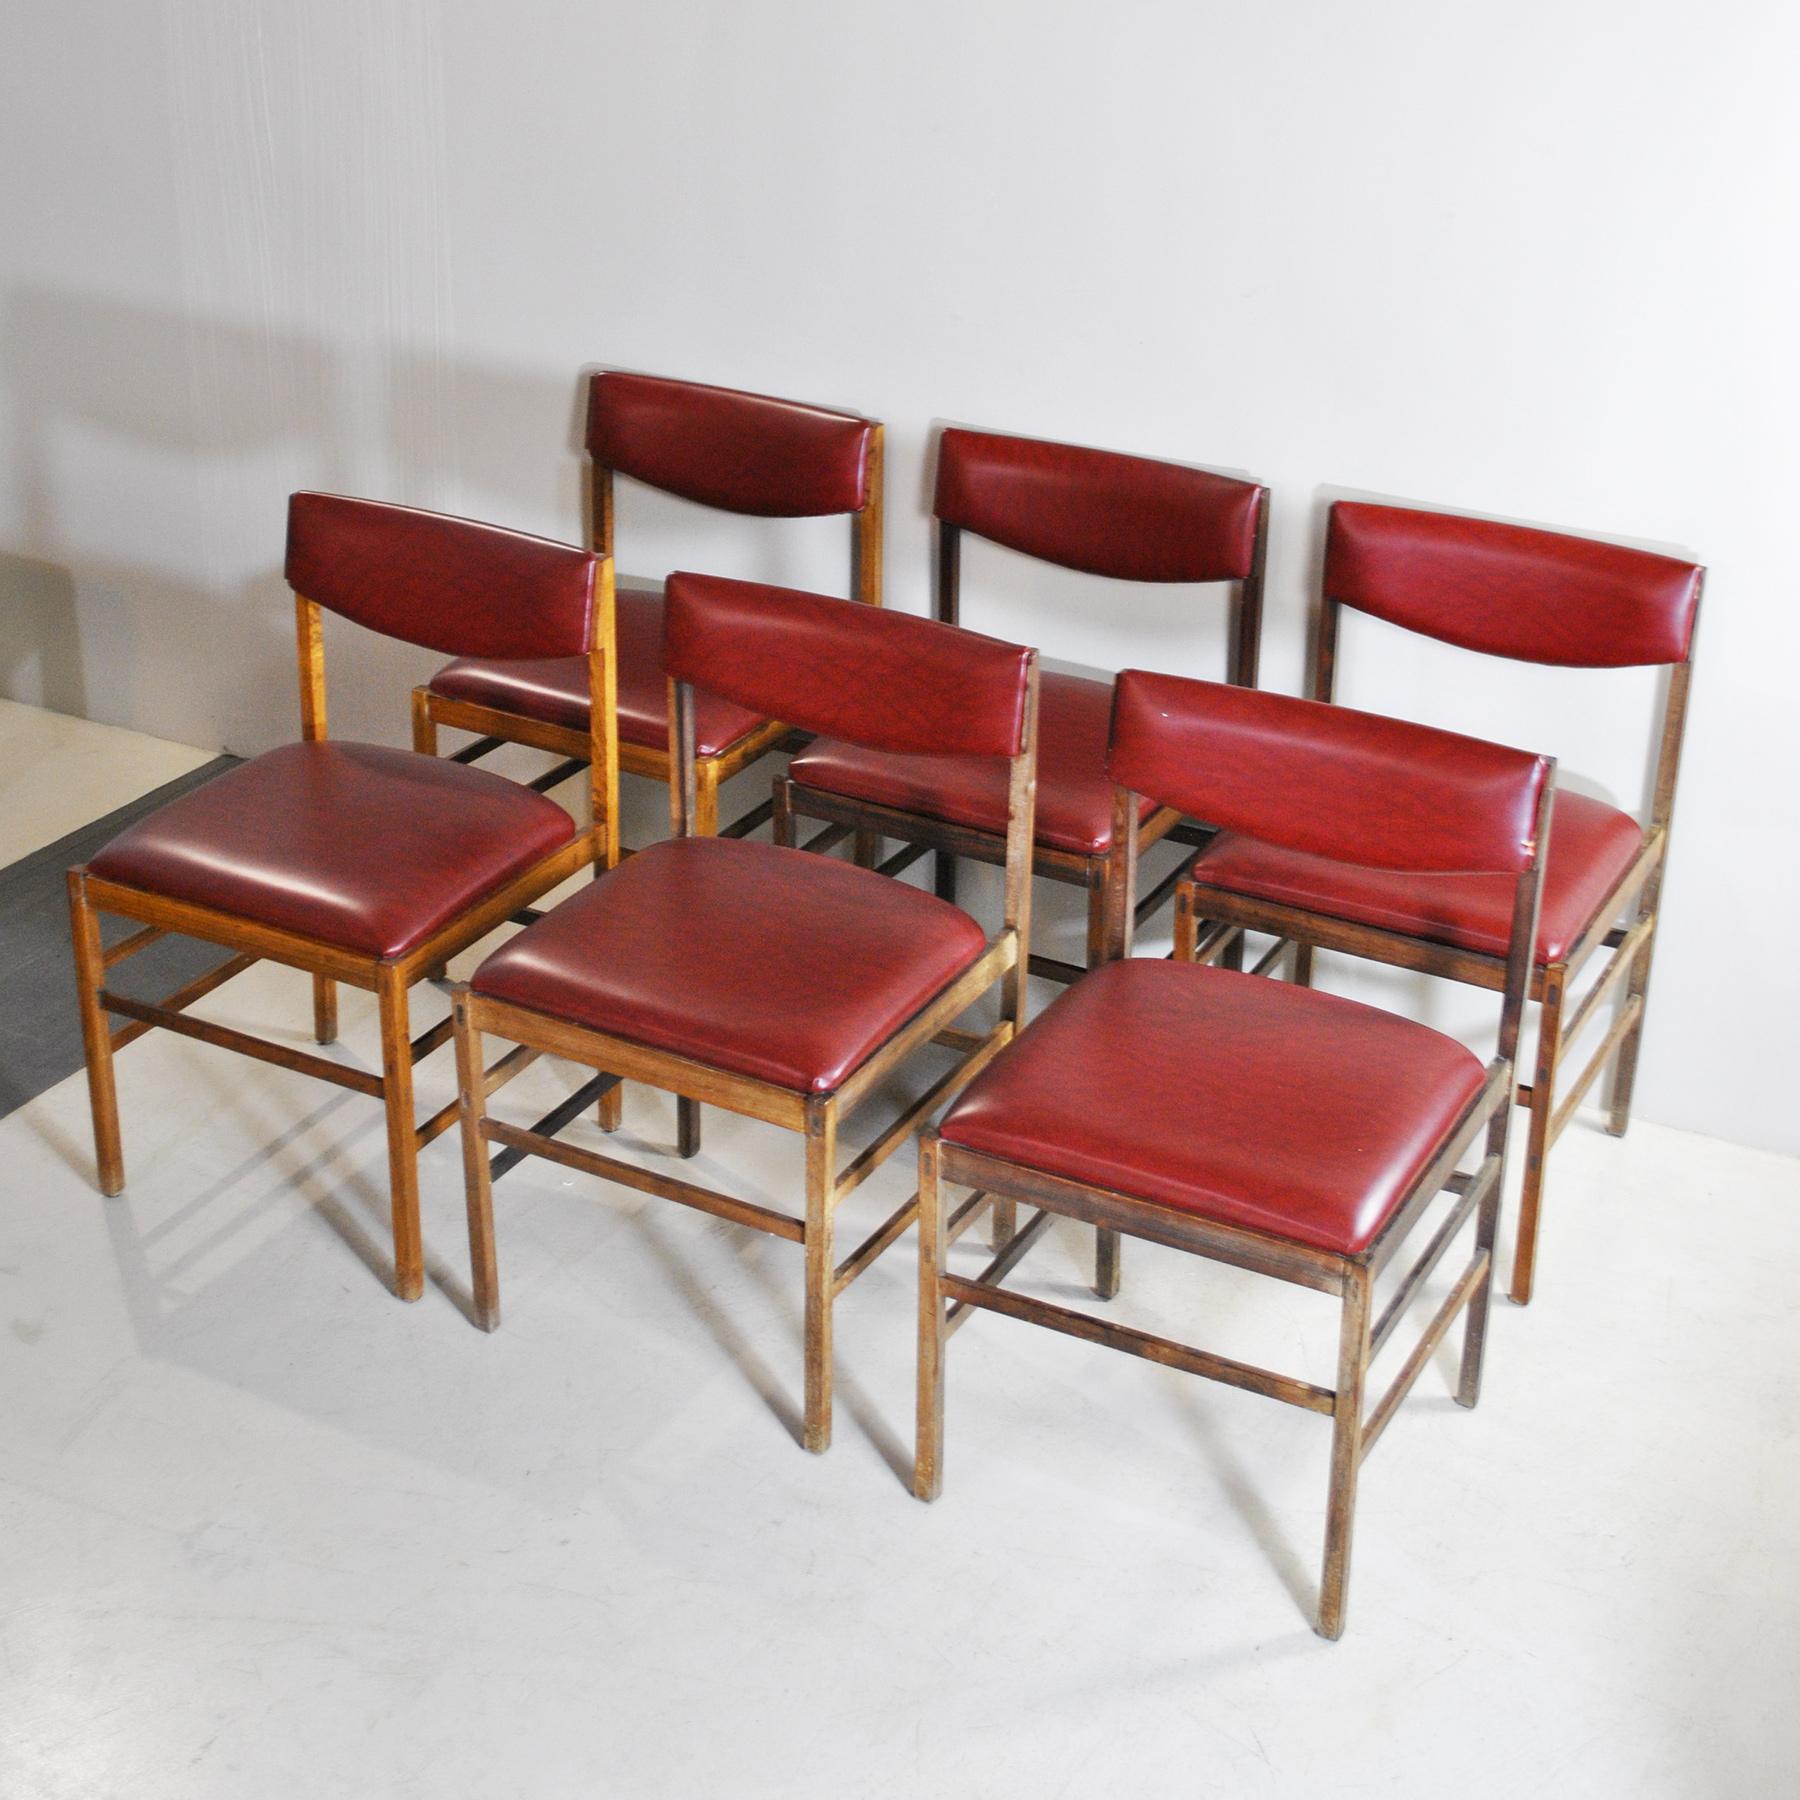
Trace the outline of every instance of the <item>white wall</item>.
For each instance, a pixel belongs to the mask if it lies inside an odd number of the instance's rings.
[[[1789,543],[1798,491],[1793,10],[1770,5],[1292,0],[1287,5],[799,0],[517,1],[13,0],[0,96],[0,692],[197,743],[251,751],[292,733],[290,620],[279,575],[284,494],[305,483],[442,506],[570,535],[576,532],[578,371],[596,360],[857,406],[890,422],[892,602],[924,605],[926,445],[945,418],[1251,471],[1276,496],[1266,682],[1296,688],[1326,499],[1351,491],[1493,513],[1692,552],[1713,569],[1640,1102],[1645,1117],[1797,1150],[1794,917],[1797,611]],[[1351,648],[1344,695],[1560,751],[1572,779],[1638,804],[1654,686],[1642,678],[1502,670],[1420,651],[1377,663],[1372,627]],[[975,559],[970,619],[1072,659],[1213,669],[1219,639],[1193,594],[1083,605],[994,556]],[[841,578],[838,535],[795,526],[748,539],[641,493],[627,496],[626,570],[707,562],[824,586]],[[336,636],[336,727],[399,740],[418,655]]]

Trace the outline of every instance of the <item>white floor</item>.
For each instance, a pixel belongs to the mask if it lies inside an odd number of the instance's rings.
[[[215,753],[9,701],[0,699],[0,866],[16,861],[92,821],[213,760]]]
[[[373,1102],[155,1033],[121,1057],[129,1189],[110,1203],[92,1190],[83,1083],[68,1081],[0,1126],[0,1794],[11,1800],[385,1800],[385,1796],[1770,1795],[1794,1792],[1800,1767],[1795,1162],[1640,1125],[1621,1143],[1579,1124],[1559,1149],[1539,1301],[1497,1308],[1484,1402],[1464,1414],[1431,1369],[1365,1470],[1348,1635],[1332,1646],[1311,1631],[1327,1431],[1321,1419],[987,1316],[952,1344],[947,1493],[929,1509],[910,1498],[913,1248],[895,1249],[840,1304],[837,1442],[822,1460],[797,1448],[800,1265],[795,1247],[529,1162],[499,1188],[505,1326],[490,1338],[469,1327],[456,1139],[426,1154],[428,1291],[410,1308],[385,1293],[381,1122]],[[1329,1380],[1330,1303],[1130,1244],[1120,1316]],[[701,1173],[782,1204],[799,1176],[795,1140],[709,1111]],[[304,1032],[303,978],[263,967],[208,1001],[212,1016]],[[1027,1263],[1046,1293],[1078,1295],[1087,1244],[1072,1228]],[[667,1103],[634,1089],[625,1134],[652,1148],[672,1135]],[[541,1066],[515,1085],[519,1116],[564,1092],[568,1071]],[[369,1006],[346,994],[346,1056],[373,1056]],[[859,1221],[906,1191],[898,1162],[855,1199]],[[441,1053],[424,1098],[449,1092]]]

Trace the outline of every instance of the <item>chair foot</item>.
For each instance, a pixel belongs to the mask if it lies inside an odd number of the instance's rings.
[[[678,1155],[683,1158],[690,1158],[699,1152],[701,1145],[701,1125],[700,1102],[680,1096],[677,1101],[678,1140],[677,1145]]]
[[[332,978],[314,975],[312,979],[315,1040],[323,1046],[336,1042],[338,1034],[337,984]]]

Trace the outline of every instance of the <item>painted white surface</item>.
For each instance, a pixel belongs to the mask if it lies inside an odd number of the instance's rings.
[[[1534,1307],[1495,1306],[1485,1395],[1471,1414],[1448,1399],[1454,1350],[1442,1350],[1364,1470],[1346,1637],[1332,1646],[1311,1634],[1329,1435],[1325,1420],[989,1316],[949,1346],[946,1493],[930,1508],[910,1499],[915,1240],[889,1251],[839,1306],[836,1443],[816,1460],[791,1438],[801,1381],[798,1247],[528,1161],[496,1193],[505,1325],[490,1338],[470,1328],[457,1143],[444,1137],[423,1158],[427,1293],[410,1308],[385,1295],[384,1137],[375,1103],[156,1033],[120,1058],[128,1191],[109,1203],[92,1191],[85,1093],[75,1077],[0,1124],[0,1595],[0,1793],[23,1800],[399,1800],[903,1796],[1632,1796],[1634,1800],[1752,1800],[1792,1791],[1800,1662],[1793,1458],[1800,1392],[1791,1270],[1792,1162],[1651,1126],[1615,1144],[1581,1124],[1564,1141]],[[1117,1317],[1328,1382],[1334,1341],[1330,1301],[1129,1243]],[[700,1174],[772,1205],[791,1204],[801,1172],[795,1139],[708,1111]],[[306,978],[265,965],[205,1001],[209,1015],[306,1042]],[[1027,1258],[1025,1286],[1080,1305],[1091,1237],[1069,1228]],[[673,1108],[632,1089],[622,1153],[666,1151]],[[567,1092],[569,1071],[540,1063],[504,1097],[521,1119]],[[902,1158],[847,1203],[847,1234],[907,1192]],[[343,1055],[370,1067],[376,1032],[369,998],[345,992]],[[421,1107],[440,1104],[451,1078],[446,1052],[422,1066]]]
[[[209,753],[114,727],[108,727],[0,699],[0,868],[21,858],[212,760]]]
[[[1800,650],[1790,538],[1799,473],[1795,239],[1800,173],[1788,88],[1800,24],[1779,7],[1357,5],[984,5],[668,4],[159,0],[125,9],[18,0],[0,84],[0,693],[210,747],[254,750],[293,732],[290,620],[278,571],[284,494],[309,483],[438,505],[570,535],[577,529],[576,407],[581,366],[603,361],[858,406],[890,421],[892,602],[924,605],[926,446],[946,418],[1252,471],[1276,495],[1266,682],[1296,688],[1326,500],[1340,491],[1416,500],[1682,549],[1712,566],[1689,753],[1639,1098],[1644,1117],[1800,1150],[1792,1032],[1800,965],[1774,948],[1800,883],[1789,793],[1800,762],[1791,673]],[[1558,751],[1571,779],[1636,806],[1645,790],[1650,681],[1499,668],[1414,647],[1377,666],[1373,627],[1347,645],[1344,697]],[[1219,668],[1218,629],[1192,595],[1093,599],[996,554],[970,556],[970,621],[1092,664]],[[625,496],[621,561],[644,574],[685,562],[827,586],[842,579],[840,534],[815,526],[737,529],[636,492]],[[336,727],[398,741],[406,686],[430,658],[336,634]]]

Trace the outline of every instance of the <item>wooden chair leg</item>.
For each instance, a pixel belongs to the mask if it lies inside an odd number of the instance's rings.
[[[937,896],[953,904],[957,902],[958,873],[956,856],[952,851],[936,851],[934,855],[934,890]]]
[[[1357,1480],[1361,1461],[1364,1393],[1369,1351],[1371,1277],[1367,1269],[1354,1264],[1348,1269],[1342,1309],[1324,1561],[1316,1630],[1330,1640],[1340,1637],[1344,1628]]]
[[[1173,961],[1193,963],[1196,955],[1199,923],[1191,890],[1183,882],[1177,889],[1172,952]]]
[[[485,1118],[485,1058],[482,1035],[469,1021],[466,998],[459,994],[454,1004],[455,1047],[459,1088],[459,1115],[463,1153],[473,1300],[476,1324],[485,1331],[495,1330],[499,1322],[499,1299],[489,1157],[482,1128]]]
[[[1295,943],[1293,947],[1292,970],[1291,980],[1294,984],[1302,987],[1311,986],[1314,962],[1314,945]]]
[[[881,838],[872,830],[858,829],[853,836],[853,861],[857,867],[873,869],[878,864]]]
[[[1562,1049],[1562,1018],[1566,972],[1560,965],[1546,969],[1538,1022],[1537,1054],[1529,1108],[1526,1154],[1521,1187],[1521,1205],[1510,1287],[1510,1298],[1520,1305],[1529,1304],[1534,1290],[1537,1249],[1557,1076]]]
[[[771,841],[776,847],[793,848],[795,839],[790,785],[785,777],[777,777],[772,785]]]
[[[411,718],[413,747],[417,752],[435,757],[438,753],[437,727],[431,711],[429,690],[421,686],[412,690]]]
[[[1121,1235],[1115,1228],[1099,1227],[1096,1232],[1096,1268],[1094,1291],[1098,1298],[1110,1300],[1118,1295],[1121,1277]]]
[[[1457,1403],[1467,1408],[1476,1406],[1480,1393],[1493,1282],[1493,1261],[1504,1182],[1503,1166],[1480,1205],[1477,1217],[1476,1252],[1488,1256],[1488,1265],[1467,1306],[1463,1348],[1456,1399]]]
[[[829,1447],[832,1422],[833,1355],[832,1330],[834,1263],[835,1116],[828,1105],[812,1109],[806,1132],[806,1203],[804,1237],[806,1272],[804,1332],[804,1448],[816,1455]]]
[[[700,1102],[686,1097],[677,1097],[678,1153],[683,1159],[696,1155],[701,1146],[701,1111]]]
[[[323,1045],[335,1042],[338,1035],[338,1016],[337,983],[329,977],[314,975],[312,981],[314,1029],[316,1041]]]
[[[1113,890],[1108,858],[1089,861],[1087,879],[1086,968],[1097,969],[1107,960],[1108,893]],[[1100,1299],[1115,1298],[1119,1290],[1121,1253],[1120,1234],[1112,1228],[1097,1227],[1094,1292]]]
[[[87,898],[84,875],[77,869],[67,876],[79,1006],[99,1183],[102,1193],[115,1197],[125,1185],[110,1023],[98,997],[105,986],[105,968],[97,915]]]
[[[390,1180],[390,1207],[394,1247],[396,1292],[403,1301],[417,1300],[423,1292],[423,1261],[418,1184],[418,1145],[414,1111],[408,989],[402,976],[393,968],[383,968],[378,989]]]
[[[913,1493],[923,1501],[935,1500],[941,1493],[944,1426],[944,1355],[946,1343],[944,1309],[938,1282],[943,1260],[943,1198],[937,1138],[929,1133],[921,1140],[919,1170],[919,1286],[917,1412]]]
[[[698,761],[695,770],[695,810],[692,835],[710,837],[718,834],[718,792],[719,784],[716,764],[708,761]]]
[[[620,1081],[609,1088],[600,1096],[596,1106],[596,1121],[600,1130],[609,1133],[617,1131],[621,1127],[624,1090],[624,1083]],[[603,860],[597,860],[590,866],[593,879],[599,880],[609,872]]]
[[[1654,923],[1626,979],[1625,1006],[1637,1001],[1639,1009],[1635,1022],[1620,1043],[1615,1055],[1607,1128],[1610,1135],[1623,1136],[1628,1128],[1642,1035],[1644,1030],[1650,969],[1656,938]]]

